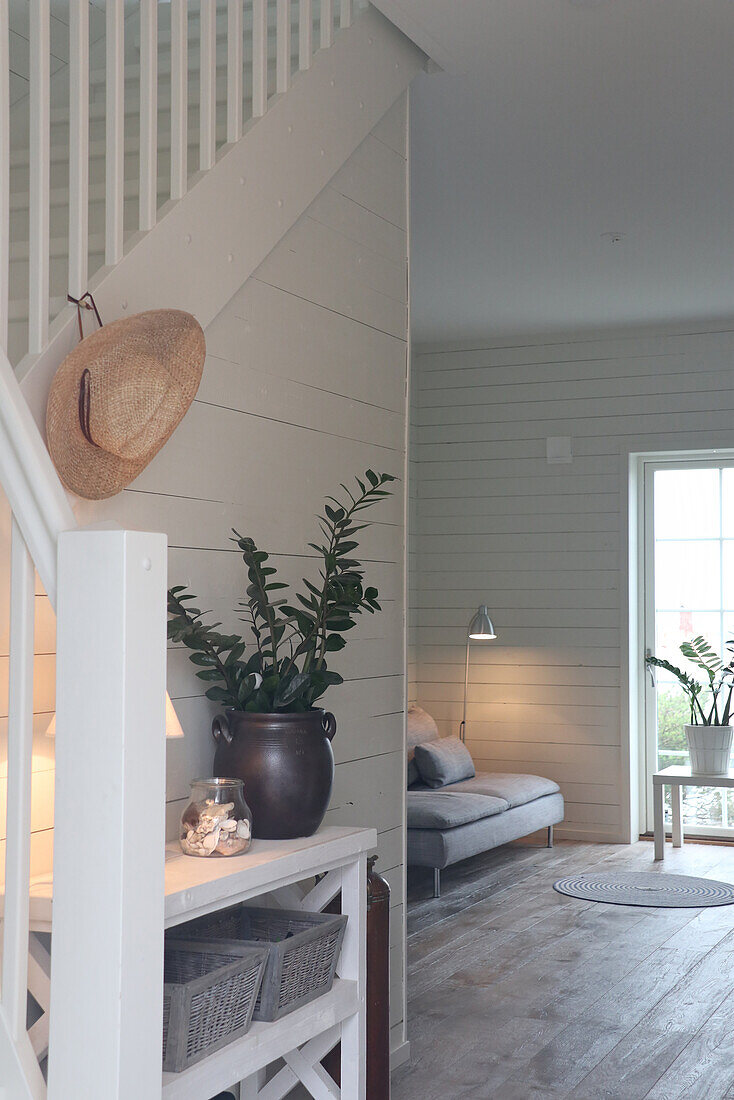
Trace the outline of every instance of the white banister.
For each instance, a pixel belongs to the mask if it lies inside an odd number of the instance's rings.
[[[243,35],[242,0],[228,0],[227,63],[227,143],[233,143],[238,141],[242,133],[243,73]]]
[[[29,235],[29,351],[41,352],[47,340],[49,317],[49,186],[50,160],[50,21],[49,0],[30,0],[30,140]]]
[[[171,198],[178,199],[184,196],[187,188],[188,118],[188,0],[171,0],[170,8],[171,22]]]
[[[322,49],[328,48],[333,44],[334,38],[334,31],[333,27],[334,19],[334,0],[320,0],[320,45]]]
[[[59,480],[47,450],[6,356],[0,351],[0,481],[33,559],[46,592],[55,607],[57,590],[57,541],[60,532],[76,527],[76,522],[65,492]]]
[[[252,113],[255,118],[263,116],[267,110],[268,53],[267,0],[253,0],[252,58],[253,102]]]
[[[105,262],[109,265],[117,264],[122,258],[123,252],[124,168],[124,0],[106,0],[106,211]]]
[[[89,0],[69,0],[70,91],[69,98],[70,113],[69,118],[69,292],[78,298],[87,291],[88,276],[88,219],[89,71]]]
[[[139,226],[142,231],[150,229],[155,225],[157,204],[157,60],[157,30],[158,8],[157,0],[140,0],[140,125],[139,148],[140,184],[139,205]]]
[[[200,0],[200,149],[199,166],[200,170],[207,170],[212,167],[215,161],[216,125],[216,0]]]
[[[48,1100],[128,1100],[161,1097],[165,810],[166,543],[164,535],[115,530],[80,530],[62,533],[59,540],[59,594],[57,628],[56,784],[52,936],[53,942]],[[80,802],[94,818],[80,819]]]
[[[10,169],[9,165],[10,151],[10,82],[9,59],[9,7],[8,0],[0,0],[0,352],[7,351],[9,300],[9,251],[10,247],[9,230]]]
[[[299,70],[304,71],[310,68],[313,51],[313,0],[299,0]]]
[[[33,737],[33,690],[35,578],[33,564],[17,523],[13,519],[11,540],[10,638],[9,661],[7,823],[3,948],[2,1003],[12,1036],[17,1043],[26,1031],[28,969],[32,741]]]
[[[353,18],[353,0],[340,0],[340,29],[348,28],[352,24]]]
[[[290,0],[277,0],[276,9],[276,90],[278,94],[283,94],[289,90],[291,82],[291,6]]]

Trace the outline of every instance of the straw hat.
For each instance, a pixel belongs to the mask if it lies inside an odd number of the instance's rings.
[[[49,451],[64,485],[80,497],[100,500],[116,494],[135,479],[170,437],[191,404],[200,383],[205,356],[205,338],[200,325],[191,314],[170,308],[137,314],[105,325],[85,339],[64,359],[52,382],[47,406],[46,427]]]

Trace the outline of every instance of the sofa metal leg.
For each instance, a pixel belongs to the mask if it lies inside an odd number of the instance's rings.
[[[434,883],[433,898],[440,898],[441,894],[441,884],[440,875],[441,873],[439,868],[433,868],[434,879]]]
[[[553,848],[553,825],[549,825],[547,831],[547,845],[548,849]]]

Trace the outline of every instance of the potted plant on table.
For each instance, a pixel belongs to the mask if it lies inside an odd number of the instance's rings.
[[[730,723],[734,685],[734,658],[727,665],[701,635],[688,642],[684,642],[680,647],[682,654],[706,675],[706,682],[701,682],[668,661],[651,655],[646,656],[646,666],[663,668],[674,675],[680,683],[688,699],[691,719],[685,730],[693,774],[717,776],[729,774],[733,729]],[[731,653],[734,642],[729,641],[727,647]]]
[[[343,484],[344,499],[329,497],[319,521],[323,542],[308,544],[322,559],[318,584],[303,578],[304,589],[291,602],[286,595],[289,585],[276,579],[277,571],[252,539],[233,532],[248,572],[247,598],[241,602],[253,639],[219,633],[220,623],[207,624],[184,585],[171,588],[168,595],[168,638],[191,649],[190,660],[199,667],[198,676],[210,684],[205,695],[226,709],[214,719],[212,731],[217,744],[213,773],[242,779],[253,816],[253,835],[268,838],[311,836],[321,824],[330,799],[334,770],[331,742],[337,729],[334,716],[315,705],[329,687],[342,683],[342,676],[327,667],[327,658],[345,647],[344,633],[355,626],[358,614],[380,611],[377,588],[364,585],[364,567],[351,556],[359,544],[354,537],[369,524],[359,523],[359,514],[390,494],[386,487],[395,477],[368,470],[353,492]]]

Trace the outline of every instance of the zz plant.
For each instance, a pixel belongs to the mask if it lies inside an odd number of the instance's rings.
[[[353,491],[343,484],[344,499],[328,496],[323,515],[318,518],[323,542],[308,544],[321,558],[318,585],[304,578],[305,590],[295,594],[295,604],[285,596],[289,586],[276,578],[278,573],[252,539],[232,531],[248,572],[247,598],[239,604],[252,631],[254,651],[248,654],[248,644],[240,635],[219,633],[221,623],[205,624],[205,614],[191,604],[197,598],[180,585],[168,590],[168,638],[191,649],[190,660],[199,667],[198,677],[212,685],[205,691],[208,698],[235,710],[260,713],[308,711],[330,686],[342,684],[342,676],[327,668],[327,656],[345,648],[344,634],[356,625],[357,615],[380,611],[377,588],[365,585],[362,564],[350,555],[359,547],[355,536],[370,524],[356,522],[358,514],[391,494],[385,487],[396,478],[368,470]]]
[[[679,646],[683,656],[704,673],[708,683],[702,683],[667,660],[648,655],[645,660],[648,667],[661,667],[676,676],[688,698],[690,709],[690,724],[708,726],[729,725],[732,712],[732,698],[734,691],[734,656],[727,665],[723,660],[701,635]],[[731,654],[734,649],[734,640],[729,640],[726,645]],[[705,691],[708,695],[708,701],[704,706],[703,697]]]

